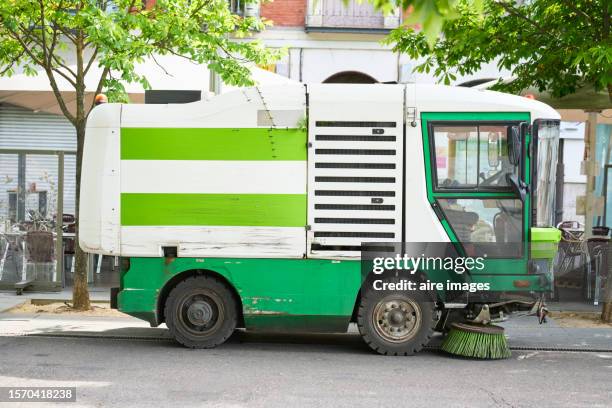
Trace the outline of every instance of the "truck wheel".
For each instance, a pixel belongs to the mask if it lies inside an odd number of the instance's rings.
[[[212,277],[202,276],[196,276],[185,279],[172,289],[166,301],[164,311],[167,325],[171,334],[178,343],[190,348],[213,348],[223,343],[233,333],[237,323],[237,309],[236,302],[232,293],[224,283]]]
[[[359,306],[357,320],[360,333],[366,343],[375,351],[384,355],[413,355],[422,349],[429,341],[433,333],[437,318],[434,302],[425,299],[418,293],[408,293],[370,290],[363,293]]]

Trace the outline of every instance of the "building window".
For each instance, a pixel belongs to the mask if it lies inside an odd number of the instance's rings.
[[[241,16],[248,17],[259,17],[259,12],[260,6],[259,1],[244,2],[245,0],[228,0],[230,11],[234,14]]]
[[[308,30],[327,30],[331,29],[344,30],[373,31],[387,31],[398,27],[400,20],[400,10],[398,6],[392,13],[385,15],[380,11],[376,10],[371,3],[355,0],[343,1],[345,0],[308,0],[308,7],[306,25]]]

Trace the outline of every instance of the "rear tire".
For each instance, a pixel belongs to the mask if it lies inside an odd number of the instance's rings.
[[[235,330],[237,322],[237,306],[233,294],[225,284],[216,278],[207,276],[194,276],[186,279],[179,283],[170,293],[166,301],[164,311],[167,325],[171,334],[178,343],[190,348],[213,348],[225,342]]]
[[[429,342],[437,322],[437,314],[435,310],[435,303],[416,292],[390,291],[384,291],[366,290],[362,295],[358,310],[357,322],[360,333],[365,342],[375,351],[384,355],[404,356],[416,354]]]

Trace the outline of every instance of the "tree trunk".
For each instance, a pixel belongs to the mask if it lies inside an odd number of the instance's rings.
[[[85,119],[76,124],[77,140],[76,175],[76,197],[75,201],[76,215],[75,269],[73,287],[73,307],[78,310],[88,310],[91,308],[87,281],[87,255],[80,247],[78,243],[79,229],[80,188],[83,147],[85,132]]]
[[[602,317],[602,321],[609,323],[612,323],[612,301],[607,301],[603,303],[602,314],[601,319]]]

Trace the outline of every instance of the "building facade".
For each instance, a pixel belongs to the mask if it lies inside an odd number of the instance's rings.
[[[306,83],[431,83],[436,79],[429,74],[416,74],[412,71],[418,63],[407,56],[393,51],[391,46],[382,43],[391,30],[398,28],[404,23],[406,14],[398,8],[386,15],[378,11],[366,0],[275,0],[263,3],[255,2],[245,4],[243,0],[228,0],[231,11],[246,16],[259,16],[273,23],[267,30],[253,35],[269,47],[287,49],[282,60],[264,69],[295,81]],[[57,200],[54,190],[57,182],[57,158],[50,156],[12,154],[0,154],[0,221],[10,223],[24,221],[26,210],[38,210],[48,217],[54,215],[54,204]],[[75,151],[76,147],[76,136],[73,128],[63,116],[46,113],[39,109],[31,110],[9,104],[0,96],[0,149],[29,149]],[[576,205],[578,197],[584,194],[586,179],[581,170],[584,146],[584,115],[574,115],[569,111],[560,113],[568,123],[564,125],[562,154],[565,176],[560,203],[559,220],[585,221],[582,212]],[[74,156],[65,156],[63,213],[75,214],[75,167]],[[599,177],[598,188],[608,215],[605,224],[612,225],[612,163],[610,157],[600,159],[602,175],[610,173],[610,177]],[[452,85],[462,85],[507,76],[492,63],[473,76],[458,77]],[[173,78],[189,78],[190,86],[201,87],[222,91],[222,87],[215,87],[208,81],[209,71],[202,73],[205,86],[192,75],[178,74]],[[612,110],[601,115],[600,121],[612,126]],[[16,200],[17,191],[25,191],[22,208]],[[156,0],[145,0],[146,7],[152,7]],[[173,90],[184,89],[173,83]],[[154,83],[155,89],[162,89]]]
[[[287,55],[269,70],[294,80],[306,83],[341,82],[358,83],[430,83],[435,82],[435,78],[429,74],[417,74],[412,72],[418,61],[411,60],[408,56],[393,51],[391,46],[382,43],[386,36],[392,30],[401,26],[407,14],[398,8],[386,15],[374,9],[370,2],[353,0],[276,0],[260,4],[255,2],[240,9],[238,0],[231,0],[235,11],[247,15],[257,15],[271,22],[272,26],[257,35],[267,46],[287,49]],[[500,73],[497,67],[493,64],[485,67],[477,75],[458,77],[454,84],[458,85],[475,80],[500,77]]]
[[[384,16],[381,12],[375,11],[371,3],[352,0],[346,3],[342,0],[276,0],[271,2],[253,6],[257,10],[245,10],[245,13],[257,13],[263,18],[270,21],[274,25],[257,35],[267,46],[287,49],[287,55],[274,66],[268,68],[276,73],[304,83],[341,82],[371,83],[376,82],[407,82],[406,71],[407,66],[398,53],[392,52],[391,47],[380,44],[386,34],[400,25],[402,19],[398,9],[391,15]]]

